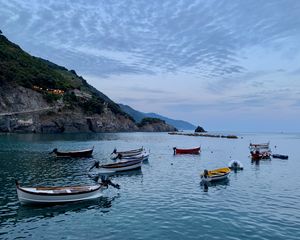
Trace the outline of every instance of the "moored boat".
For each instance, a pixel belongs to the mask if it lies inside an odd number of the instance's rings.
[[[249,145],[250,151],[253,151],[257,149],[257,148],[261,148],[259,149],[264,148],[269,149],[270,142],[269,144],[269,142],[267,143],[262,143],[256,144],[250,143]]]
[[[125,151],[117,151],[117,149],[113,149],[115,150],[111,153],[111,159],[117,159],[119,157],[132,157],[140,155],[144,150],[143,146],[142,148],[136,149]]]
[[[18,198],[21,204],[55,204],[72,202],[81,201],[91,200],[102,196],[102,191],[105,185],[101,184],[86,186],[75,186],[53,187],[21,187],[17,181],[16,186]]]
[[[174,154],[174,155],[177,154],[199,154],[201,149],[200,147],[193,148],[187,149],[180,149],[175,147],[173,148]]]
[[[288,159],[288,155],[274,154],[271,156],[274,158],[284,159]]]
[[[204,172],[200,175],[202,180],[202,181],[206,182],[210,182],[222,180],[227,178],[231,171],[230,169],[226,167],[227,168],[221,168],[213,170],[204,170]]]
[[[242,163],[237,160],[233,160],[229,162],[228,167],[232,170],[236,171],[239,170],[243,170],[243,166]]]
[[[89,170],[93,169],[94,167],[98,169],[101,172],[107,173],[110,172],[118,172],[131,170],[139,168],[141,168],[143,161],[143,157],[132,160],[124,161],[120,161],[115,163],[107,164],[102,164],[101,166],[97,160],[95,163]]]
[[[118,156],[112,159],[113,160],[121,160],[125,161],[134,160],[142,158],[144,160],[142,161],[147,161],[149,158],[150,152],[145,150],[139,154],[130,156],[124,156],[120,154],[116,155]]]
[[[269,141],[268,143],[254,144],[250,143],[249,147],[252,160],[270,159],[270,158],[272,154],[271,150],[269,146]]]
[[[270,159],[271,155],[272,155],[271,151],[265,150],[267,151],[262,151],[256,150],[255,152],[253,151],[249,152],[251,153],[251,156],[252,160],[259,160],[266,159]]]
[[[91,157],[94,149],[94,147],[90,149],[81,150],[77,151],[58,151],[58,149],[57,148],[53,149],[53,151],[49,153],[51,154],[53,153],[57,156],[56,157],[75,158],[80,158],[87,157]]]

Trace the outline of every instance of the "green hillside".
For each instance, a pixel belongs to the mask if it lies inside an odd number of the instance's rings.
[[[183,130],[193,130],[197,127],[192,124],[188,122],[181,120],[176,120],[154,113],[146,113],[138,111],[127,105],[124,105],[119,103],[120,108],[125,112],[128,114],[133,117],[136,122],[141,122],[143,118],[153,118],[160,119],[166,122],[166,123],[175,127],[178,129]]]
[[[5,87],[6,85],[13,86],[21,86],[41,92],[46,100],[51,104],[61,99],[71,108],[78,107],[89,113],[101,113],[105,105],[114,113],[123,115],[133,120],[129,115],[121,110],[119,106],[102,93],[91,86],[80,76],[78,76],[74,70],[69,70],[64,67],[55,64],[49,61],[36,57],[32,56],[24,51],[17,45],[9,41],[5,36],[0,33],[0,86]],[[74,90],[88,97],[80,98],[74,94]]]

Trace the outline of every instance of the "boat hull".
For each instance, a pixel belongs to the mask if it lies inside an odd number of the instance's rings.
[[[175,154],[200,154],[200,147],[196,147],[198,148],[188,149],[181,149],[175,148],[174,151]]]
[[[71,202],[85,201],[94,199],[98,198],[102,196],[102,189],[100,186],[98,187],[94,190],[86,192],[77,193],[57,194],[36,192],[32,191],[36,188],[22,188],[18,186],[17,187],[17,192],[18,198],[21,204],[25,205],[46,204],[59,204]]]
[[[137,155],[128,157],[123,157],[122,155],[121,160],[126,161],[141,159],[143,160],[141,161],[147,161],[149,158],[150,153],[145,151],[145,152],[142,153]],[[119,158],[115,158],[114,160],[118,159]]]
[[[224,179],[228,178],[229,175],[231,171],[229,168],[219,168],[221,169],[217,169],[209,171],[205,170],[203,174],[201,174],[201,177],[202,181],[207,182],[211,182],[224,180]],[[205,171],[207,171],[207,175],[205,175]]]
[[[137,157],[142,155],[144,151],[144,149],[139,149],[137,150],[133,150],[126,152],[115,152],[111,154],[110,158],[113,160],[119,159],[118,158],[120,155],[122,159],[123,158]]]
[[[93,149],[89,149],[87,150],[79,151],[63,152],[58,152],[60,151],[55,152],[56,156],[56,157],[67,158],[78,158],[91,157],[93,152]]]
[[[252,160],[259,160],[266,159],[270,159],[272,155],[272,153],[268,151],[264,152],[262,152],[256,153],[252,152],[251,155]]]
[[[142,159],[134,159],[136,160],[122,161],[115,163],[111,164],[107,164],[103,165],[99,168],[100,173],[102,171],[104,172],[108,170],[114,172],[119,172],[131,170],[141,168],[142,164],[144,160]]]
[[[284,159],[288,159],[288,156],[287,155],[273,154],[272,156],[273,158]]]
[[[204,178],[206,177],[201,177],[202,181],[211,182],[224,180],[224,179],[228,178],[229,173],[226,173],[226,174],[219,176],[210,177]]]

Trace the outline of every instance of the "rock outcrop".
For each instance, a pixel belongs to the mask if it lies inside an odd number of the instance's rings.
[[[168,124],[163,120],[156,118],[145,118],[138,124],[140,132],[141,131],[148,132],[166,132],[175,131],[176,133],[177,129],[176,128]]]
[[[195,133],[202,133],[207,131],[203,130],[205,129],[199,126],[197,126],[196,130],[195,128]]]

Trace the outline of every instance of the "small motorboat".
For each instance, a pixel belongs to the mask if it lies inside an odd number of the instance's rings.
[[[94,167],[97,168],[100,172],[101,173],[109,173],[125,171],[141,168],[143,161],[143,157],[135,159],[122,161],[124,160],[114,163],[108,164],[104,164],[100,165],[98,161],[95,162],[93,166],[89,169],[89,171],[93,169]]]
[[[270,159],[271,155],[272,155],[271,151],[260,151],[256,150],[255,152],[251,151],[250,154],[251,152],[251,156],[252,160],[259,160],[266,159]]]
[[[202,180],[202,181],[206,182],[210,182],[222,180],[227,178],[231,171],[230,169],[226,167],[227,168],[221,168],[213,170],[204,170],[204,172],[200,175]]]
[[[174,152],[174,156],[176,154],[200,154],[200,149],[202,148],[198,147],[189,149],[180,149],[175,147],[173,148]]]
[[[272,156],[273,158],[284,159],[288,159],[288,155],[274,154]]]
[[[250,143],[249,147],[250,151],[253,151],[257,149],[257,148],[261,149],[262,148],[269,149],[270,142],[269,144],[269,142],[267,143],[262,143],[256,144]]]
[[[105,185],[101,184],[86,186],[76,186],[54,187],[21,187],[16,180],[16,186],[18,198],[21,204],[55,204],[72,202],[89,200],[93,199],[98,198],[102,195],[102,191]]]
[[[236,160],[233,160],[229,162],[228,166],[230,169],[235,171],[239,170],[243,170],[243,166],[242,163]]]
[[[253,160],[270,159],[270,158],[272,154],[271,150],[269,146],[269,141],[268,143],[252,144],[251,142],[249,146],[250,152],[252,159]]]
[[[143,146],[142,148],[132,150],[124,151],[117,151],[117,149],[113,149],[115,150],[111,153],[111,159],[117,159],[119,156],[124,157],[132,157],[140,155],[144,150]]]
[[[50,154],[54,153],[56,156],[57,157],[74,158],[78,158],[91,157],[94,149],[94,147],[90,149],[81,150],[77,151],[70,151],[66,152],[58,151],[58,149],[57,148],[53,149],[53,151],[48,154]]]

